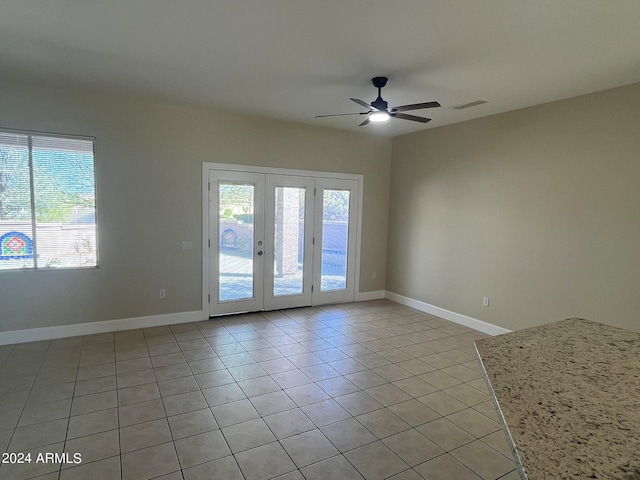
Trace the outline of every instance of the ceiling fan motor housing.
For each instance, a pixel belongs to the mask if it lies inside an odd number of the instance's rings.
[[[385,101],[379,96],[375,101],[371,103],[371,106],[381,111],[386,111],[388,104],[389,103]]]

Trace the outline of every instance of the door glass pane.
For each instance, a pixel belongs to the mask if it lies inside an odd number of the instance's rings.
[[[303,293],[303,269],[304,249],[305,187],[275,187],[275,227],[274,250],[274,296],[292,295]]]
[[[350,190],[325,189],[323,193],[323,216],[322,239],[321,286],[321,291],[341,290],[347,288],[347,263]]]
[[[219,230],[220,234],[219,263],[219,301],[232,301],[254,298],[253,246],[254,242],[254,203],[255,189],[254,185],[220,182],[219,187]]]

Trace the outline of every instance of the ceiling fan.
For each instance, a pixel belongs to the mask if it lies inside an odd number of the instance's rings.
[[[403,113],[402,112],[421,109],[438,107],[442,106],[437,102],[429,102],[398,106],[388,108],[388,104],[381,96],[381,90],[386,84],[389,78],[385,77],[374,77],[372,80],[373,85],[378,89],[378,97],[370,105],[362,100],[354,98],[350,98],[350,100],[368,109],[367,112],[350,113],[327,115],[319,115],[314,118],[353,115],[367,115],[367,118],[358,126],[364,126],[371,122],[384,122],[389,120],[389,118],[395,118],[425,123],[429,122],[432,119]]]

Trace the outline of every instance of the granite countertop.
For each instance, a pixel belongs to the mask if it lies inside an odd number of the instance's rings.
[[[520,475],[528,480],[551,479],[599,479],[640,480],[640,334],[586,320],[575,318],[476,341],[476,348],[509,440],[520,468]]]

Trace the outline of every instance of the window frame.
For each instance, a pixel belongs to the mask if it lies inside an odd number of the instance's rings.
[[[96,137],[84,135],[68,134],[0,127],[0,134],[19,135],[27,137],[30,186],[30,194],[31,198],[30,205],[32,211],[31,220],[33,248],[33,266],[27,267],[0,269],[0,274],[53,271],[69,271],[99,269],[100,265],[99,229],[98,212],[98,180],[96,156]],[[38,265],[37,236],[37,222],[35,210],[36,206],[35,201],[35,192],[34,188],[35,184],[33,170],[33,137],[39,137],[74,140],[90,142],[92,146],[91,151],[93,162],[93,184],[94,218],[95,244],[95,265],[77,266],[42,266]]]

